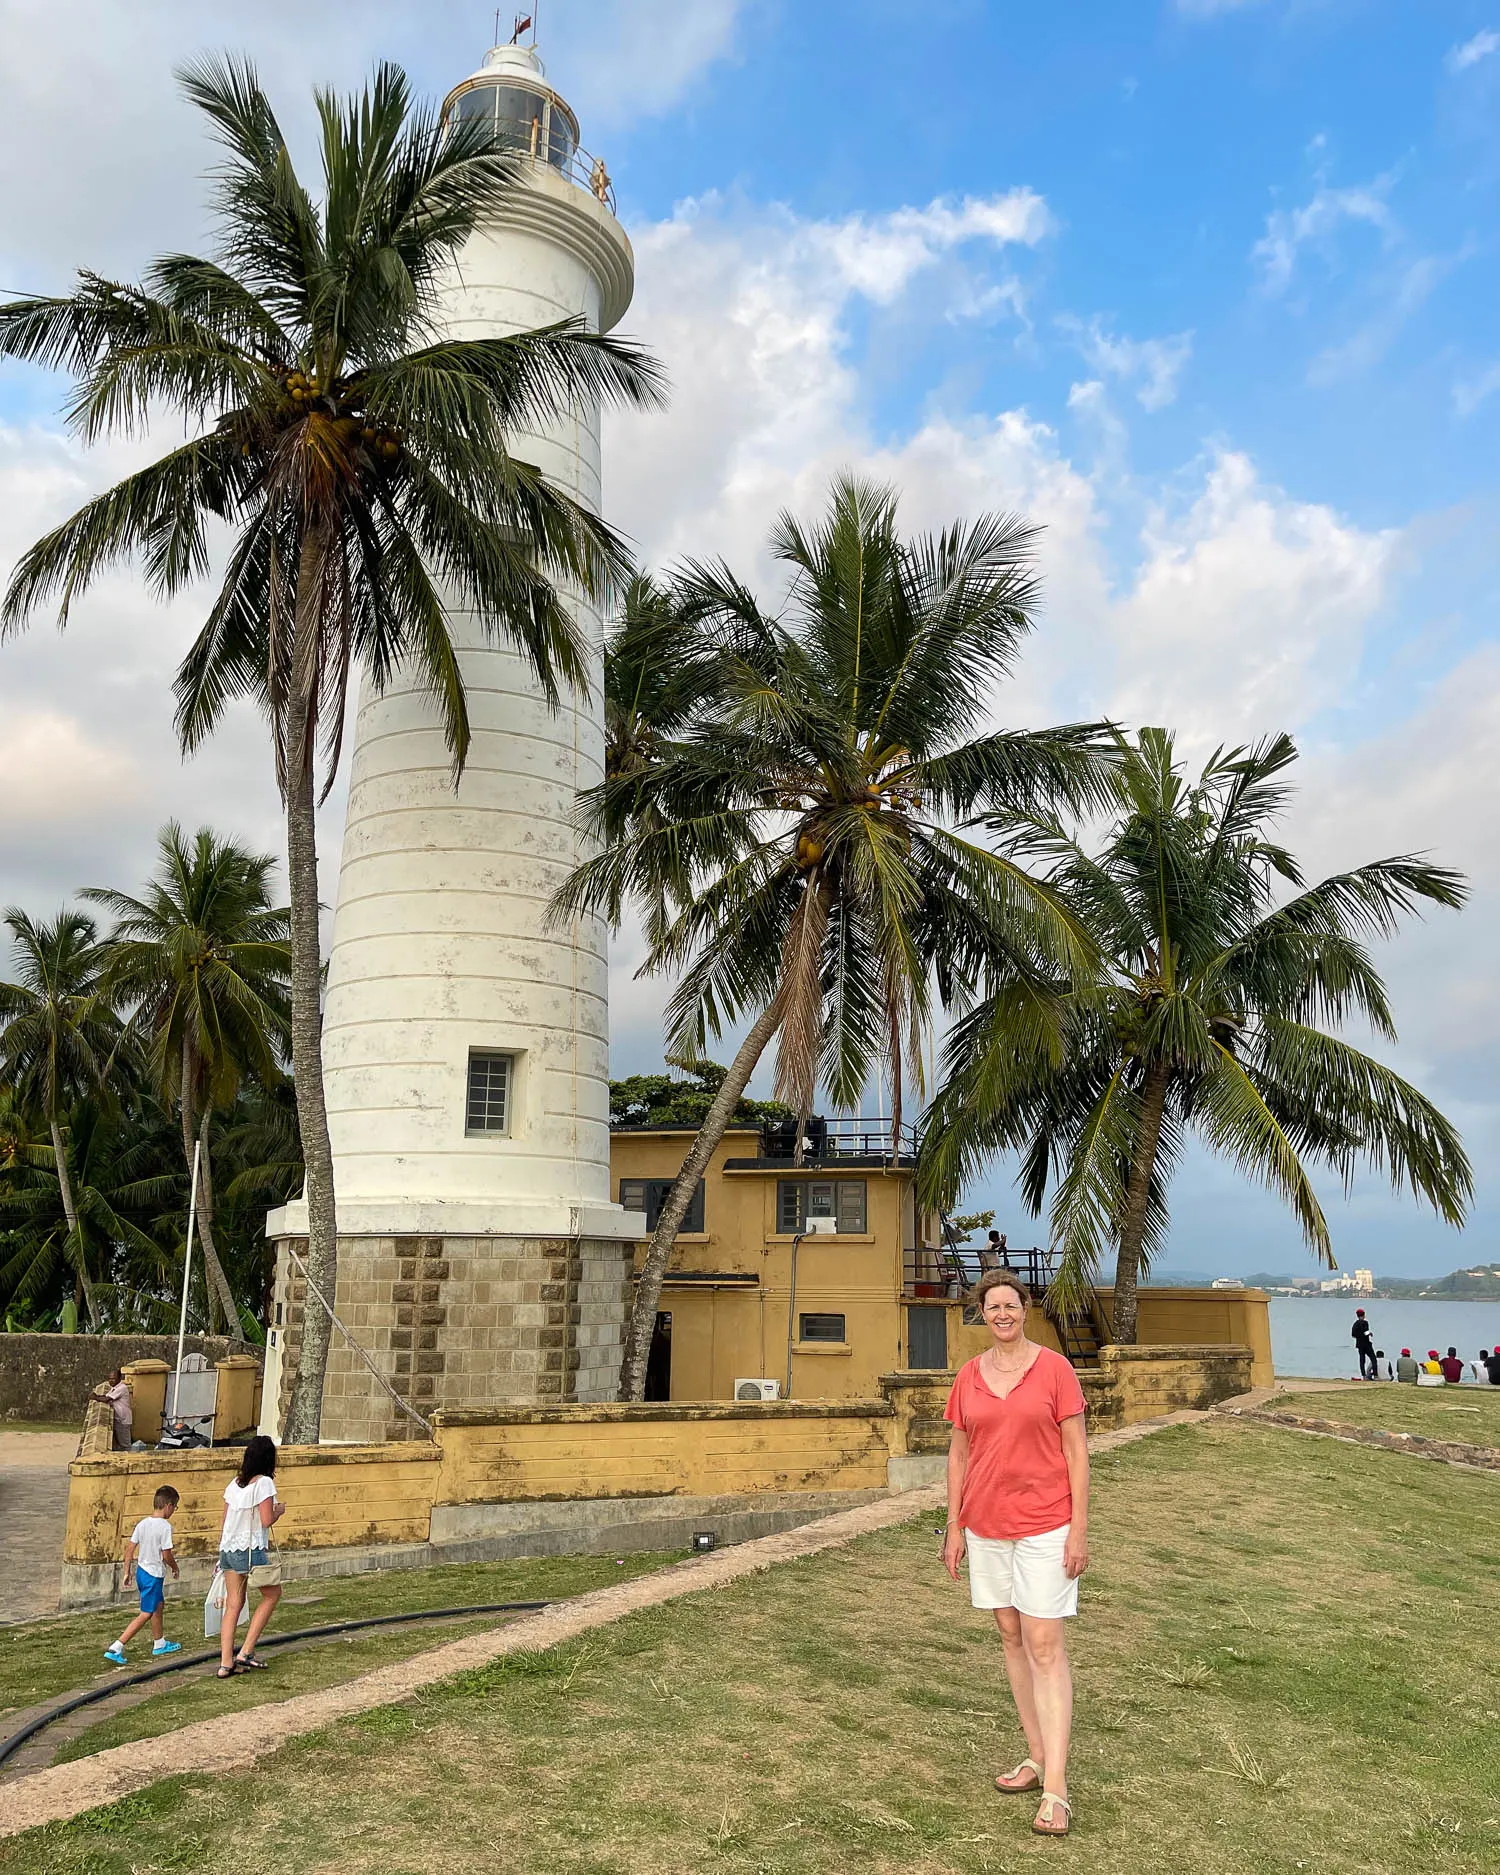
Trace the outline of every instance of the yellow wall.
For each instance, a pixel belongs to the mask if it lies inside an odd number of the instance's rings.
[[[573,1406],[478,1413],[437,1413],[435,1424],[443,1455],[437,1501],[454,1504],[807,1490],[837,1491],[885,1488],[893,1414],[878,1398],[831,1407],[777,1404],[750,1406],[719,1405]]]
[[[277,1489],[288,1510],[275,1529],[276,1544],[287,1549],[334,1547],[354,1544],[426,1540],[440,1455],[435,1445],[401,1444],[363,1447],[283,1448],[278,1460]],[[224,1486],[233,1478],[240,1454],[210,1448],[171,1454],[133,1453],[75,1460],[71,1468],[64,1560],[97,1563],[119,1560],[131,1529],[150,1512],[155,1491],[168,1483],[179,1491],[181,1500],[172,1520],[178,1557],[213,1554],[222,1527]]]
[[[607,1498],[884,1489],[896,1419],[890,1404],[878,1398],[837,1405],[579,1406],[436,1415],[436,1441],[349,1447],[281,1448],[276,1476],[278,1492],[287,1509],[274,1534],[281,1548],[299,1550],[428,1540],[433,1504],[514,1503]],[[70,1565],[118,1562],[126,1539],[162,1484],[175,1485],[182,1499],[172,1519],[179,1558],[213,1554],[222,1524],[222,1494],[238,1460],[234,1452],[204,1449],[177,1454],[119,1453],[79,1458],[71,1465],[64,1559]]]
[[[659,1307],[672,1315],[671,1401],[730,1400],[736,1378],[765,1376],[785,1383],[793,1238],[775,1231],[777,1179],[798,1174],[786,1163],[761,1170],[727,1170],[726,1160],[755,1157],[760,1140],[756,1128],[726,1134],[705,1173],[704,1232],[679,1235]],[[914,1244],[910,1172],[825,1165],[805,1168],[805,1175],[863,1177],[867,1182],[867,1231],[864,1235],[805,1237],[798,1250],[795,1313],[838,1312],[846,1316],[846,1342],[839,1346],[793,1343],[791,1399],[842,1400],[876,1397],[882,1375],[909,1368],[908,1321],[911,1309],[940,1308],[946,1312],[949,1371],[984,1349],[991,1339],[981,1324],[964,1325],[962,1301],[903,1298],[903,1248]],[[1267,1298],[1263,1290],[1141,1289],[1138,1340],[1153,1346],[1227,1343],[1251,1348],[1253,1386],[1273,1384]],[[674,1177],[692,1138],[685,1132],[620,1131],[611,1138],[615,1198],[622,1179]],[[1039,1306],[1029,1314],[1027,1334],[1054,1348],[1058,1338]],[[753,1286],[673,1280],[693,1275],[756,1276]],[[1102,1335],[1113,1296],[1099,1290]]]

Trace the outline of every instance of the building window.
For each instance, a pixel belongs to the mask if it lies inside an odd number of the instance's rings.
[[[838,1234],[864,1234],[867,1229],[866,1180],[785,1179],[778,1181],[777,1228],[781,1234],[806,1233],[810,1218],[833,1218]]]
[[[675,1179],[621,1179],[619,1186],[619,1202],[625,1210],[645,1212],[648,1231],[655,1231],[668,1194],[675,1183]],[[682,1233],[702,1233],[705,1229],[705,1183],[700,1177],[680,1227]]]
[[[799,1339],[804,1342],[819,1342],[842,1343],[846,1341],[846,1318],[844,1314],[826,1313],[801,1313],[799,1317]]]
[[[907,1309],[907,1367],[912,1369],[948,1371],[947,1327],[947,1309],[940,1307],[913,1307]]]
[[[469,1056],[466,1107],[466,1132],[471,1135],[504,1135],[509,1133],[514,1057],[508,1054],[474,1051]]]

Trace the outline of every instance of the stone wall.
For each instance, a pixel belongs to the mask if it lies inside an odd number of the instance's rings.
[[[441,1412],[435,1424],[443,1456],[437,1500],[446,1505],[767,1491],[876,1489],[885,1486],[894,1414],[885,1402],[778,1402],[752,1405],[716,1404],[583,1405],[481,1413]]]
[[[434,1441],[281,1449],[276,1484],[287,1511],[275,1534],[291,1579],[388,1567],[579,1551],[615,1545],[684,1547],[693,1527],[756,1536],[885,1492],[894,1414],[886,1402],[792,1403],[757,1405],[581,1405],[437,1415]],[[186,1592],[203,1592],[221,1529],[222,1495],[239,1455],[210,1449],[175,1453],[110,1453],[106,1447],[76,1458],[70,1472],[61,1605],[94,1606],[116,1593],[124,1540],[162,1483],[174,1485],[182,1498],[173,1519]]]
[[[1254,1384],[1254,1351],[1248,1346],[1209,1344],[1194,1346],[1122,1346],[1111,1344],[1100,1349],[1100,1371],[1119,1400],[1120,1424],[1128,1424],[1182,1410],[1203,1410],[1222,1401],[1249,1392]]]
[[[1106,1431],[1182,1409],[1201,1409],[1251,1390],[1255,1355],[1249,1346],[1212,1345],[1193,1347],[1107,1346],[1100,1350],[1100,1366],[1076,1370],[1087,1403],[1089,1432]],[[925,1460],[947,1454],[951,1430],[942,1413],[957,1374],[910,1370],[883,1376],[882,1391],[891,1404],[897,1421],[892,1443],[892,1452]]]
[[[144,1359],[164,1360],[175,1369],[177,1346],[176,1336],[0,1333],[0,1424],[5,1417],[81,1424],[91,1390],[106,1380],[111,1369]],[[204,1354],[211,1366],[232,1352],[253,1351],[243,1341],[189,1334],[185,1341],[185,1352]]]
[[[585,1239],[447,1238],[341,1238],[335,1309],[390,1386],[420,1412],[606,1400],[617,1390],[633,1245]],[[388,1442],[422,1438],[422,1430],[376,1385],[357,1354],[336,1331],[331,1341],[321,1432],[327,1441]],[[300,1342],[306,1285],[280,1249],[277,1293],[283,1300],[282,1414],[289,1402]]]

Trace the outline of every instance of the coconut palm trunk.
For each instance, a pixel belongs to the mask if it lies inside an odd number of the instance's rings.
[[[60,1124],[55,1114],[49,1114],[49,1127],[61,1199],[71,1242],[79,1246],[79,1255],[76,1267],[79,1284],[82,1289],[89,1326],[96,1331],[100,1328],[100,1322],[92,1285],[86,1266],[86,1254],[79,1231],[78,1217]]]
[[[1137,1341],[1138,1285],[1153,1173],[1160,1140],[1171,1071],[1166,1063],[1152,1063],[1143,1082],[1140,1126],[1132,1156],[1120,1227],[1112,1310],[1113,1342],[1132,1346]]]
[[[284,1437],[289,1444],[316,1444],[319,1436],[323,1388],[331,1326],[326,1312],[312,1297],[313,1286],[332,1301],[337,1275],[336,1213],[332,1159],[323,1082],[319,887],[317,865],[313,703],[301,674],[312,661],[308,641],[317,633],[321,588],[319,544],[311,531],[302,551],[298,585],[292,690],[286,706],[285,777],[291,956],[291,1052],[305,1171],[305,1193],[308,1210],[308,1289],[304,1307],[298,1365]]]
[[[182,1047],[182,1082],[179,1106],[184,1156],[191,1193],[195,1144],[200,1162],[195,1201],[196,1228],[203,1253],[210,1333],[216,1332],[220,1315],[230,1333],[239,1331],[238,1309],[217,1252],[212,1222],[212,1198],[208,1175],[208,1134],[212,1108],[206,1108],[199,1126],[194,1095],[200,1076],[190,1036],[184,1032]]]
[[[662,1286],[670,1253],[699,1181],[722,1138],[757,1065],[782,1021],[783,998],[779,994],[756,1020],[739,1049],[705,1117],[662,1208],[637,1284],[622,1368],[620,1395],[622,1402],[641,1401],[644,1397],[645,1376]]]

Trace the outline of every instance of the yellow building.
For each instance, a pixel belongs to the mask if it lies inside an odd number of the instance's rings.
[[[716,1149],[678,1237],[662,1293],[646,1397],[682,1401],[732,1400],[741,1382],[777,1382],[782,1397],[809,1400],[877,1397],[880,1376],[903,1370],[951,1371],[986,1345],[989,1337],[963,1302],[966,1272],[941,1249],[936,1219],[918,1213],[910,1158],[891,1159],[888,1124],[832,1121],[805,1164],[797,1165],[781,1142],[751,1123],[731,1129]],[[1256,1386],[1273,1378],[1265,1292],[1152,1289],[1140,1294],[1139,1341],[1156,1345],[1240,1344],[1251,1347]],[[689,1129],[616,1128],[610,1141],[614,1197],[653,1223],[693,1136]],[[1080,1325],[1071,1353],[1086,1362],[1097,1341],[1108,1339],[1109,1291],[1104,1290],[1091,1323]],[[1027,1325],[1033,1338],[1057,1347],[1059,1338],[1038,1307]]]

